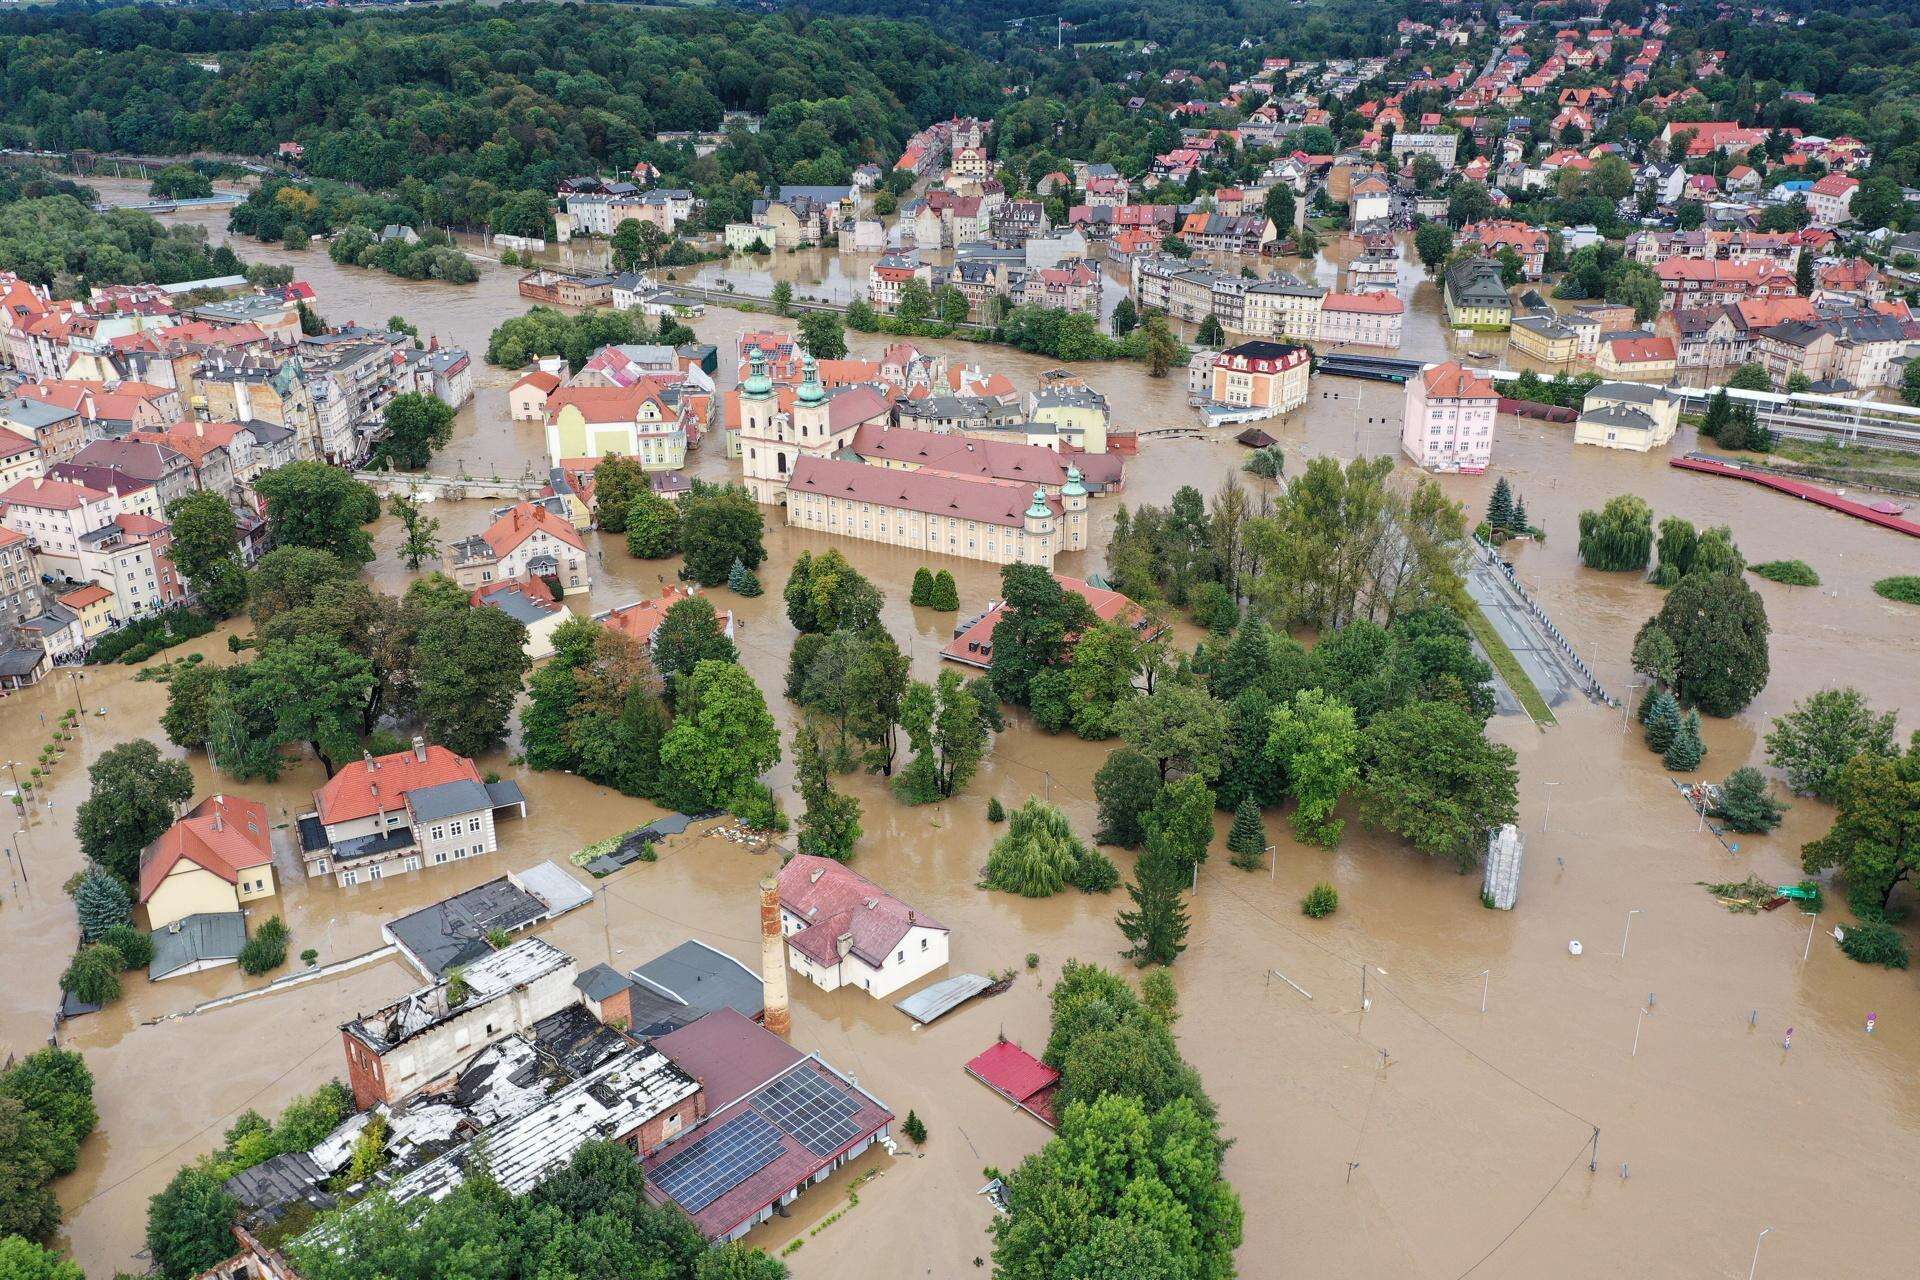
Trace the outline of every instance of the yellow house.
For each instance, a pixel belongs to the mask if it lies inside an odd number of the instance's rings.
[[[616,455],[635,458],[646,471],[679,470],[684,464],[688,436],[676,412],[665,403],[652,381],[644,379],[630,387],[567,387],[556,391],[547,399],[547,429],[549,459],[557,466],[564,459],[597,459]]]
[[[1100,454],[1107,452],[1110,415],[1105,398],[1087,387],[1062,385],[1037,391],[1030,398],[1029,419],[1035,423],[1052,425],[1061,441],[1085,453]]]
[[[96,583],[92,583],[57,597],[57,602],[71,610],[79,620],[85,641],[90,643],[113,628],[114,594]]]
[[[1490,330],[1507,328],[1513,317],[1510,298],[1501,278],[1499,264],[1483,258],[1468,258],[1457,262],[1444,273],[1443,298],[1449,325],[1455,328]]]
[[[213,795],[192,809],[142,852],[139,873],[139,901],[147,909],[149,929],[157,931],[189,916],[238,912],[245,903],[276,894],[267,811],[260,803],[236,796]]]
[[[1563,364],[1573,361],[1578,353],[1579,337],[1577,331],[1549,316],[1529,315],[1514,318],[1509,334],[1509,347],[1515,352],[1544,364]]]

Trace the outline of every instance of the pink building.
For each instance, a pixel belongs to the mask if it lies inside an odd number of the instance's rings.
[[[1480,473],[1490,464],[1499,398],[1491,382],[1453,361],[1429,366],[1407,383],[1402,443],[1404,451],[1421,468],[1437,471]]]
[[[1319,337],[1323,343],[1355,344],[1396,350],[1401,344],[1405,304],[1396,294],[1386,292],[1341,293],[1329,292],[1323,299],[1319,322]]]

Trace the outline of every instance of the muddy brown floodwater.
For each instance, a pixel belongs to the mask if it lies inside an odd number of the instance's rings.
[[[1379,1277],[1736,1276],[1767,1226],[1760,1273],[1872,1278],[1909,1273],[1920,1230],[1912,1211],[1913,1155],[1920,1132],[1920,1000],[1912,974],[1859,967],[1844,956],[1798,912],[1730,916],[1695,882],[1798,878],[1798,846],[1827,827],[1830,809],[1800,800],[1774,835],[1740,838],[1737,855],[1695,828],[1659,764],[1607,709],[1569,704],[1553,730],[1499,718],[1490,731],[1519,751],[1527,864],[1516,912],[1483,910],[1477,884],[1351,823],[1338,850],[1304,849],[1270,813],[1276,866],[1250,875],[1214,859],[1200,876],[1189,949],[1173,971],[1183,1002],[1178,1032],[1236,1140],[1226,1166],[1248,1209],[1242,1275]],[[1115,961],[1117,895],[1026,901],[974,888],[990,839],[984,803],[1050,795],[1084,833],[1093,825],[1090,779],[1107,749],[1012,725],[963,798],[923,809],[899,807],[874,779],[846,780],[866,808],[856,867],[953,929],[952,973],[1040,964],[1002,997],[968,1006],[925,1031],[854,990],[823,995],[795,981],[795,1035],[903,1113],[917,1109],[933,1135],[923,1155],[872,1153],[751,1238],[771,1250],[802,1238],[795,1275],[968,1276],[990,1251],[981,1169],[1014,1165],[1047,1135],[962,1074],[961,1063],[1002,1033],[1037,1050],[1047,1036],[1046,988],[1067,958]],[[1812,689],[1852,682],[1920,728],[1920,614],[1872,596],[1870,581],[1920,564],[1915,543],[1765,491],[1672,471],[1664,459],[1574,449],[1562,428],[1503,420],[1494,458],[1549,536],[1518,553],[1518,573],[1610,687],[1624,688],[1631,635],[1660,599],[1652,586],[1580,568],[1574,553],[1578,511],[1626,490],[1702,524],[1728,523],[1749,559],[1805,558],[1827,585],[1802,591],[1757,581],[1774,623],[1772,683],[1741,717],[1708,723],[1710,777],[1757,759],[1768,720]],[[391,960],[223,1010],[148,1024],[243,983],[232,968],[149,986],[64,1031],[95,1072],[101,1123],[59,1191],[73,1254],[96,1278],[131,1265],[142,1244],[145,1201],[248,1106],[267,1113],[342,1070],[336,1025],[414,984]],[[77,699],[89,710],[77,740],[17,838],[0,911],[0,1035],[16,1053],[43,1042],[75,923],[60,884],[80,866],[70,824],[90,760],[113,743],[155,733],[165,687],[117,666],[54,679],[0,703],[0,738],[9,757],[34,756],[50,722]],[[482,762],[521,783],[530,806],[494,861],[344,889],[281,875],[293,951],[316,946],[328,961],[374,948],[383,919],[647,820],[657,810],[571,777],[527,773],[501,752]],[[607,882],[603,901],[545,927],[544,936],[583,959],[631,966],[691,935],[753,962],[757,879],[772,861],[696,830]],[[521,309],[511,271],[485,266],[477,287],[420,285],[245,241],[246,256],[298,263],[328,317],[378,322],[396,313],[479,354],[496,321]],[[1396,452],[1398,391],[1329,379],[1277,430],[1289,458]],[[484,368],[446,459],[517,475],[539,457],[540,433],[506,419],[507,372]],[[905,605],[914,558],[898,550],[837,543],[888,592],[885,620],[928,680],[955,619]],[[1190,439],[1150,443],[1131,467],[1126,502],[1164,502],[1181,483],[1212,490],[1239,460],[1230,443]],[[740,615],[742,657],[789,726],[793,712],[777,698],[791,635],[775,589],[753,601],[715,593]],[[1181,386],[1118,365],[1086,372],[1132,426],[1190,421]],[[604,539],[586,612],[652,593],[673,564],[630,560],[617,539]],[[274,784],[243,787],[282,821],[304,809],[321,773],[308,763]],[[1426,283],[1413,286],[1408,352],[1433,356],[1447,342]],[[763,581],[776,589],[797,553],[837,544],[771,525]],[[1028,387],[1048,362],[988,347],[927,343],[974,357]],[[727,356],[742,328],[781,322],[713,309],[694,327]],[[964,616],[994,595],[991,570],[955,560]],[[1321,879],[1341,890],[1340,913],[1310,922],[1296,904]],[[480,527],[484,503],[440,503],[443,539]],[[860,1171],[877,1173],[846,1218],[810,1237]],[[380,526],[375,577],[401,586],[395,529]],[[1472,510],[1484,506],[1492,475],[1444,482]],[[227,663],[224,630],[190,647]],[[1098,549],[1061,562],[1070,574],[1101,568]],[[708,447],[695,470],[725,475],[721,449]],[[229,786],[192,757],[202,789]]]

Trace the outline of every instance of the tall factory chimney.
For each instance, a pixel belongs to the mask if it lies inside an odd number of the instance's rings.
[[[764,1024],[767,1030],[786,1039],[790,1032],[790,1014],[788,1001],[785,947],[781,926],[778,882],[775,876],[769,875],[760,880]]]

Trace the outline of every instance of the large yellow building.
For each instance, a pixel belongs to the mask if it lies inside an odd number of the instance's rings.
[[[644,379],[629,387],[568,386],[553,391],[546,400],[546,425],[549,459],[556,466],[564,459],[597,459],[610,456],[635,458],[646,471],[677,470],[684,466],[688,436],[677,409],[668,405],[654,382]]]
[[[1553,316],[1527,315],[1514,318],[1509,334],[1510,349],[1537,362],[1545,364],[1563,364],[1574,360],[1578,354],[1579,334]]]
[[[147,910],[149,928],[157,931],[189,916],[238,912],[244,903],[275,895],[276,890],[267,813],[260,803],[236,796],[214,795],[201,802],[176,822],[142,853],[139,870],[139,901]]]
[[[1056,554],[1086,542],[1087,494],[1077,471],[1069,468],[1067,483],[1054,498],[1040,489],[937,472],[903,470],[834,458],[804,457],[794,466],[786,491],[787,521],[795,527],[996,564],[1029,563],[1051,568]]]

